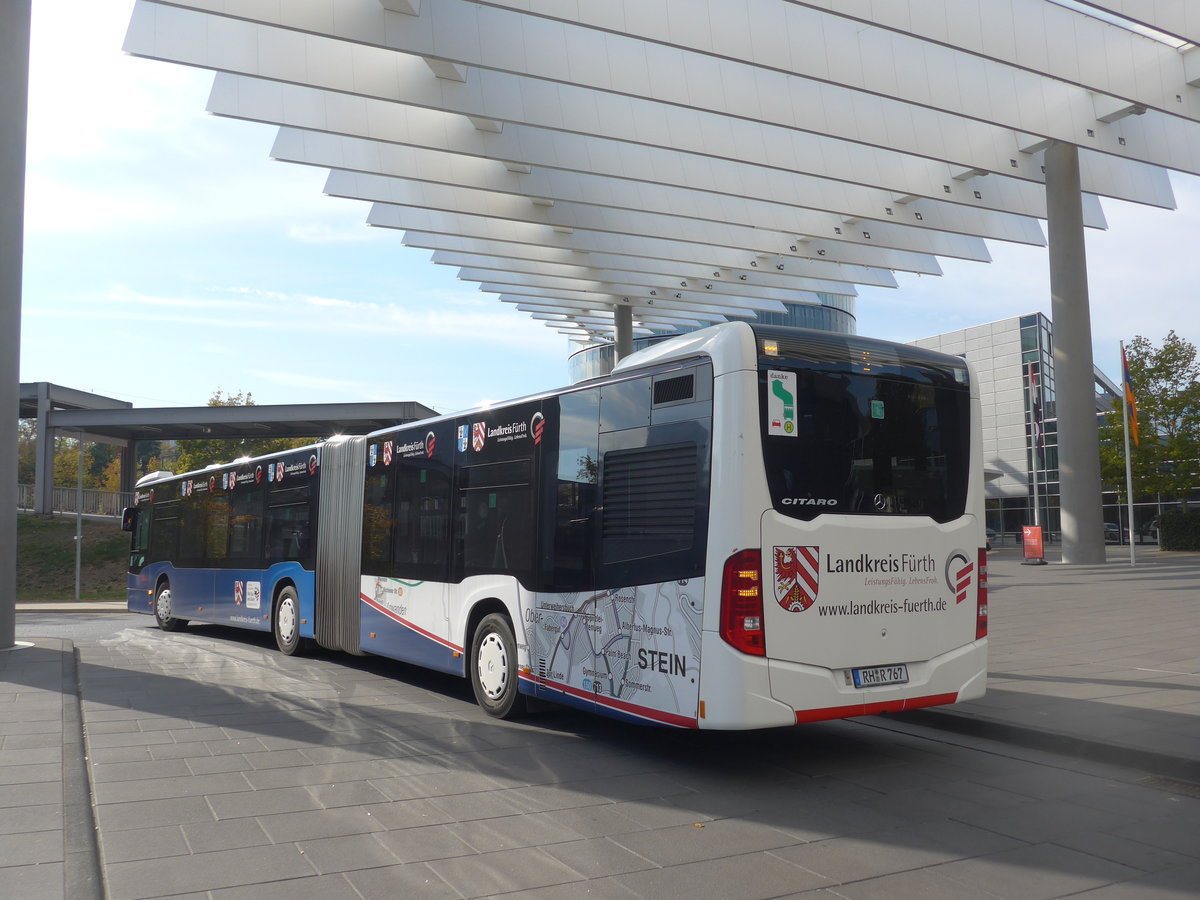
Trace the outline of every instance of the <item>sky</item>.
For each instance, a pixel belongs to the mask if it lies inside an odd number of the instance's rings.
[[[275,128],[205,114],[212,73],[126,56],[120,51],[133,0],[35,0],[32,43],[20,380],[47,381],[128,401],[139,407],[203,405],[216,391],[251,394],[257,404],[417,401],[445,413],[566,384],[569,339],[429,261],[429,252],[402,247],[401,232],[367,227],[368,203],[323,196],[325,171],[269,160]],[[1170,211],[1104,200],[1108,231],[1088,230],[1087,243],[1095,363],[1113,377],[1119,373],[1119,342],[1141,334],[1157,345],[1169,331],[1200,344],[1200,178],[1172,173],[1178,210]],[[861,288],[857,304],[859,334],[906,341],[1032,312],[1051,313],[1046,250],[991,241],[992,264],[942,260],[943,277],[898,274],[899,289]]]

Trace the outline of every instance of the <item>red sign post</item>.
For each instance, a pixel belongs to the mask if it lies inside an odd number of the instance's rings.
[[[1022,543],[1023,555],[1026,565],[1045,565],[1044,554],[1042,527],[1036,526],[1022,526]]]

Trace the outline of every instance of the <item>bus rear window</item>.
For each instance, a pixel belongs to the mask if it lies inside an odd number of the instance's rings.
[[[910,376],[894,369],[885,376],[788,366],[784,363],[760,372],[760,402],[766,474],[775,510],[791,517],[810,520],[824,513],[883,516],[928,516],[940,523],[961,517],[965,509],[970,463],[970,401],[968,389],[914,368]]]

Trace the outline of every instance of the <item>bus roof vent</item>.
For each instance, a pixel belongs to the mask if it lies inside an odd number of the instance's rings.
[[[683,401],[693,399],[695,394],[694,377],[693,372],[688,374],[655,381],[653,387],[653,405],[658,405]]]

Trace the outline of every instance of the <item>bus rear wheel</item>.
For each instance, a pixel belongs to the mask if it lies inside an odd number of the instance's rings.
[[[300,635],[300,619],[297,593],[293,587],[283,587],[276,599],[274,613],[272,617],[272,629],[277,646],[282,653],[289,656],[297,654],[305,648],[306,642]]]
[[[164,581],[158,588],[155,598],[154,610],[157,623],[162,631],[177,632],[183,629],[188,624],[188,620],[174,617],[172,613],[172,596],[170,584]]]
[[[475,630],[472,640],[470,662],[470,674],[473,691],[478,704],[490,715],[502,719],[516,718],[524,713],[526,706],[524,697],[519,693],[516,643],[511,624],[506,616],[493,612],[483,618]]]

